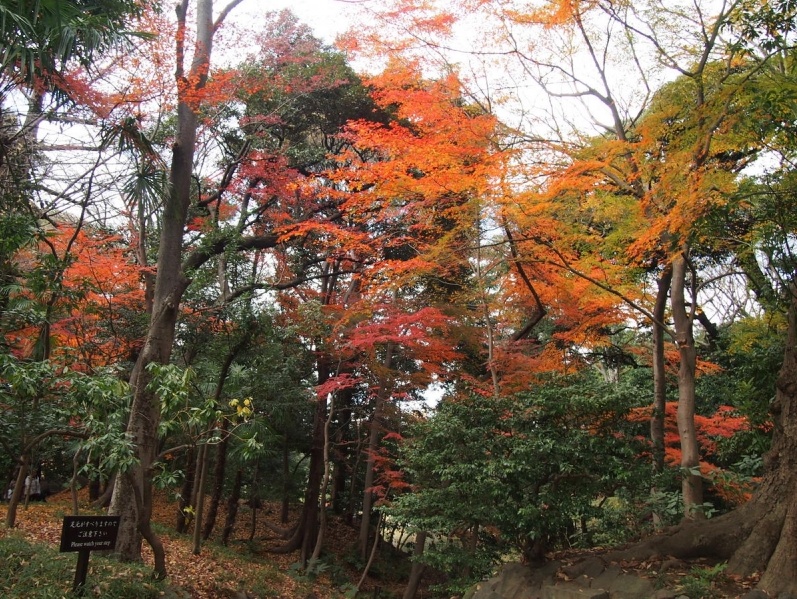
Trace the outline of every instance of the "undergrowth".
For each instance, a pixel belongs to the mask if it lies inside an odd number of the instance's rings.
[[[59,599],[74,596],[72,592],[78,553],[60,553],[55,549],[43,544],[33,544],[14,532],[6,532],[0,539],[0,595],[5,599]],[[107,599],[149,599],[177,597],[166,583],[152,580],[151,569],[146,566],[135,564],[123,564],[97,554],[92,553],[89,563],[89,570],[83,596]]]

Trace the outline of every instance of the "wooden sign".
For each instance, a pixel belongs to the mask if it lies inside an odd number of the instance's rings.
[[[120,516],[64,516],[61,538],[60,552],[68,552],[102,550],[114,550],[120,522]]]
[[[73,591],[79,596],[83,596],[84,592],[90,554],[91,550],[114,550],[120,522],[120,516],[65,516],[63,521],[60,548],[60,552],[78,552],[78,559],[73,587]]]

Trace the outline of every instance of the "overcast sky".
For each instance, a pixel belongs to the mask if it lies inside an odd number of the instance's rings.
[[[331,44],[337,35],[344,32],[350,25],[352,12],[358,6],[369,0],[248,0],[237,10],[248,15],[260,13],[267,11],[275,11],[287,8],[293,11],[303,23],[308,24],[315,32],[317,37]]]

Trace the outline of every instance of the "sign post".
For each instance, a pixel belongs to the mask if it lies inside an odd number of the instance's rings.
[[[114,550],[120,521],[120,516],[64,516],[61,537],[60,552],[78,552],[78,556],[73,590],[78,596],[84,593],[90,553],[93,550]]]

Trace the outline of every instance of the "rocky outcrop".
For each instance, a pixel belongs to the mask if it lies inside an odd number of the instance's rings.
[[[690,599],[686,594],[672,588],[658,588],[654,579],[635,571],[629,571],[614,563],[608,562],[598,556],[591,556],[576,563],[564,564],[558,561],[552,561],[536,567],[513,563],[504,565],[497,576],[476,585],[465,595],[464,599]],[[658,565],[659,572],[666,571],[671,565],[666,561]],[[752,599],[754,591],[743,596]]]

